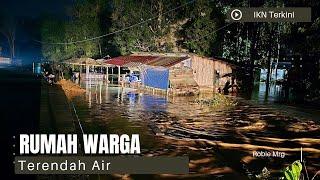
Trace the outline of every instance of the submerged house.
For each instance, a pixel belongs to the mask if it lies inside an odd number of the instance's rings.
[[[224,86],[227,81],[231,81],[230,73],[232,75],[233,66],[225,61],[212,58],[202,57],[194,54],[176,53],[135,53],[131,55],[116,57],[105,61],[106,64],[128,69],[130,73],[139,74],[141,81],[141,85],[148,88],[152,88],[162,90],[176,94],[195,94],[199,92],[200,88],[209,88],[215,90]]]
[[[200,87],[208,88],[212,88],[216,91],[218,91],[219,87],[222,90],[229,80],[230,84],[231,85],[235,85],[237,84],[235,76],[235,71],[237,67],[236,65],[226,60],[215,58],[204,57],[193,54],[189,54],[189,55],[191,59],[191,67],[193,71],[194,78],[197,83]]]

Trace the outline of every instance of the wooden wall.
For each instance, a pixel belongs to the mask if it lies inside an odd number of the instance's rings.
[[[200,87],[223,87],[228,80],[232,81],[231,80],[231,78],[227,77],[222,77],[227,74],[232,73],[232,69],[230,65],[228,63],[221,60],[205,57],[203,57],[192,54],[193,55],[190,55],[192,60],[192,64],[191,64],[193,71],[195,81],[197,82]],[[218,72],[220,77],[218,82],[217,79],[217,73],[215,72]]]
[[[187,59],[182,61],[170,67],[171,68],[185,68],[183,67],[191,68],[192,61],[191,58],[189,58]]]
[[[191,55],[192,62],[191,64],[193,71],[194,78],[197,83],[200,87],[203,86],[205,86],[212,87],[214,82],[214,61],[207,59],[209,58],[197,56],[195,55]]]

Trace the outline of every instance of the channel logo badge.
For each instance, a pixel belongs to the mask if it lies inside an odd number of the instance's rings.
[[[309,7],[248,7],[250,8],[242,7],[235,7],[237,8],[232,8],[228,10],[227,17],[227,21],[236,22],[311,22],[311,8]]]
[[[241,20],[242,16],[242,11],[238,9],[235,9],[231,11],[230,15],[232,20],[237,21]]]

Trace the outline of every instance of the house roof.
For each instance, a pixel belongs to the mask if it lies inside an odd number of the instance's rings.
[[[136,65],[142,64],[146,65],[155,66],[170,67],[178,63],[187,59],[189,59],[189,57],[184,57],[164,56],[153,56],[135,55],[127,56],[121,56],[110,59],[105,61],[105,63],[120,66],[124,66],[126,67],[134,65],[132,64],[138,64]]]
[[[102,63],[91,58],[73,58],[75,59],[70,59],[65,62],[68,63],[74,63],[81,64],[96,65],[100,64]]]

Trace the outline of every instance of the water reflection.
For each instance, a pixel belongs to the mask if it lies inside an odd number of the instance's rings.
[[[266,83],[264,82],[257,82],[259,83],[255,83],[254,86],[253,91],[251,95],[251,99],[260,102],[267,102],[271,103],[280,102],[284,102],[286,101],[284,93],[283,86],[278,84],[272,83],[270,85],[268,95],[266,98],[267,91],[266,93]]]
[[[263,167],[279,170],[289,163],[300,158],[300,146],[304,147],[309,170],[314,171],[320,168],[316,161],[320,156],[319,146],[320,142],[319,124],[309,119],[301,119],[289,117],[273,109],[258,105],[250,104],[243,100],[238,100],[238,105],[232,108],[215,109],[195,103],[194,97],[181,97],[169,98],[139,93],[133,89],[113,86],[99,82],[89,81],[81,85],[87,89],[86,97],[78,97],[74,100],[80,118],[84,125],[84,132],[89,133],[108,133],[129,134],[136,133],[140,134],[143,155],[150,156],[158,156],[162,155],[169,156],[188,155],[190,159],[190,175],[180,175],[179,178],[204,178],[213,177],[234,178],[238,179],[250,177],[260,173]],[[287,155],[285,159],[266,158],[260,159],[252,157],[252,151],[261,149],[285,151]],[[153,176],[142,176],[146,179],[176,177],[172,175],[155,175]],[[141,176],[125,175],[134,179],[141,179]]]

